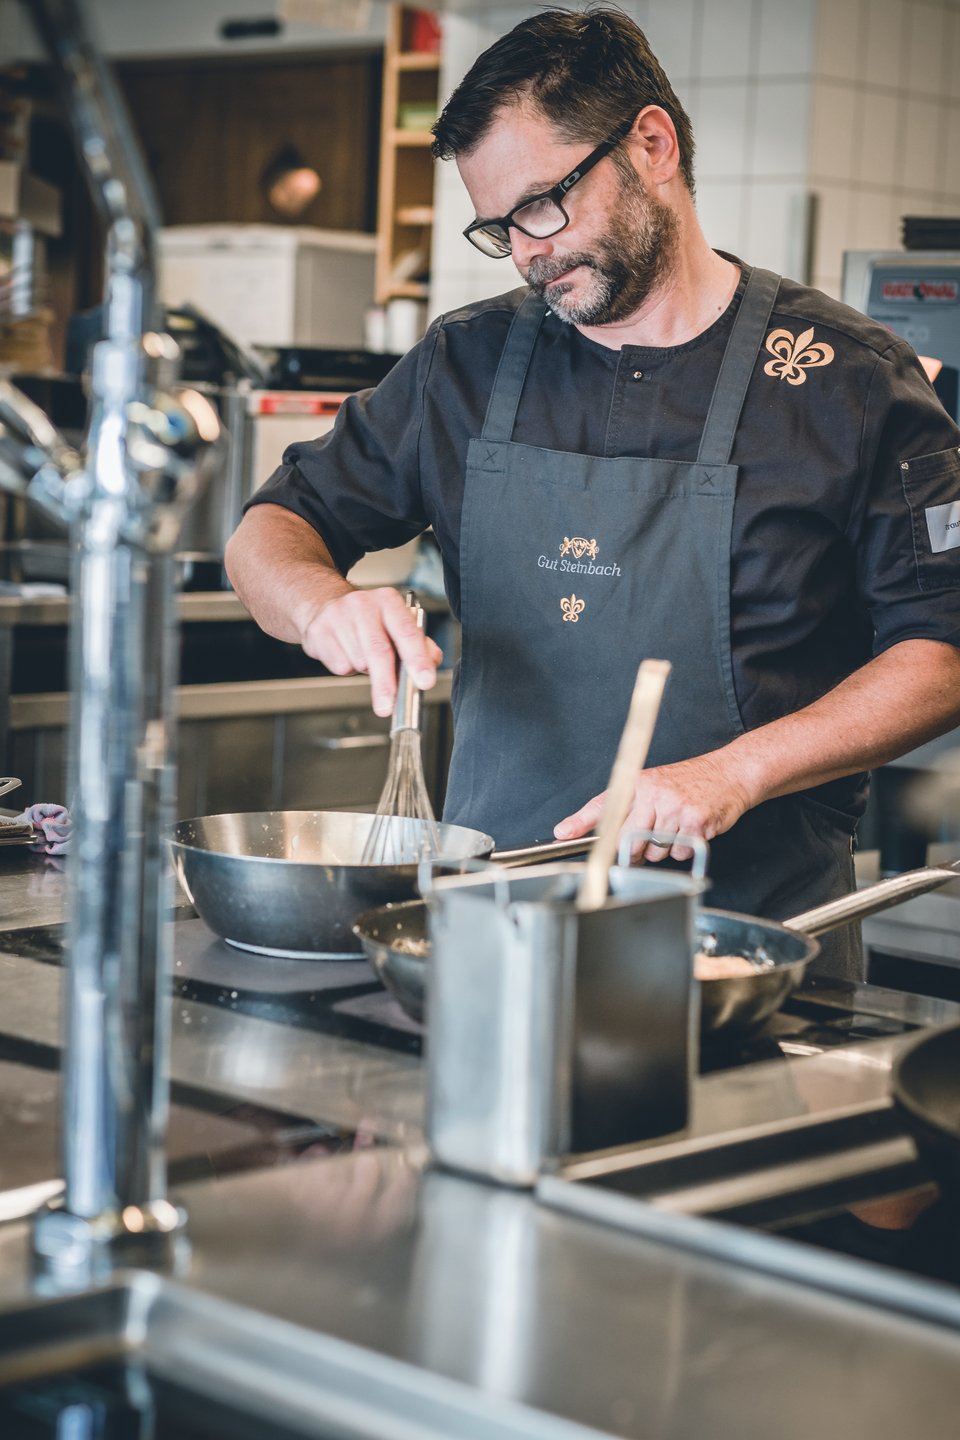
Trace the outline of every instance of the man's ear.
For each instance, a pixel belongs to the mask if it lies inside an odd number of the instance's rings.
[[[632,154],[642,177],[654,185],[663,185],[673,179],[679,170],[680,160],[679,145],[674,124],[667,112],[659,105],[648,105],[639,112],[624,143]]]

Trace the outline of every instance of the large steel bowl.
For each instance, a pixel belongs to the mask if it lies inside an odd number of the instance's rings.
[[[349,812],[280,811],[216,815],[181,821],[175,828],[170,846],[177,877],[200,916],[216,934],[238,948],[269,956],[307,959],[352,956],[364,953],[352,927],[359,912],[371,906],[416,895],[417,866],[363,863],[364,846],[375,816]],[[493,851],[493,839],[482,832],[441,824],[439,828],[441,852],[454,861],[487,856]],[[410,826],[406,818],[395,823]]]
[[[342,958],[363,953],[352,927],[358,914],[373,905],[413,897],[417,892],[417,864],[372,863],[363,859],[372,826],[378,825],[377,853],[406,853],[419,848],[410,826],[422,828],[427,843],[426,826],[407,817],[379,817],[365,813],[318,811],[274,811],[206,816],[178,822],[171,840],[171,853],[178,878],[197,912],[216,934],[235,947],[269,956],[300,959]],[[438,824],[439,864],[454,871],[480,859],[493,859],[506,866],[523,865],[582,853],[590,839],[540,844],[496,853],[492,836],[460,825]]]

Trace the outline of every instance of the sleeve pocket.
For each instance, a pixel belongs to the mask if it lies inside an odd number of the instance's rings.
[[[929,591],[955,584],[960,566],[960,449],[955,447],[900,462],[901,487],[910,513],[914,552],[920,590]]]

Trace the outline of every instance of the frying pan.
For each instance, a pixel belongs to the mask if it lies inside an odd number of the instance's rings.
[[[960,1195],[960,1024],[921,1035],[900,1053],[891,1071],[891,1091],[895,1102],[932,1174],[952,1196]]]
[[[700,981],[700,1038],[743,1038],[759,1029],[802,983],[807,967],[819,952],[816,936],[936,888],[960,876],[959,860],[944,865],[930,866],[896,876],[797,915],[782,923],[716,909],[700,909],[696,915],[697,945],[709,953],[742,955],[758,966],[753,974]],[[423,1020],[429,959],[426,903],[416,900],[374,908],[358,917],[354,931],[382,981],[413,1019]]]
[[[213,932],[235,947],[270,956],[305,959],[340,958],[364,953],[352,928],[358,914],[370,906],[416,895],[417,864],[364,863],[362,858],[368,834],[377,817],[370,814],[324,811],[276,811],[213,815],[185,820],[176,824],[170,844],[175,871],[189,899]],[[482,832],[455,825],[438,825],[442,861],[451,868],[465,861],[491,858],[509,866],[584,853],[591,839],[560,842],[494,853],[494,840]],[[408,837],[409,818],[388,816],[387,825],[403,826]]]

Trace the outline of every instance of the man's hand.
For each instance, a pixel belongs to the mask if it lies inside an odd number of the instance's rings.
[[[636,830],[651,831],[665,843],[639,842],[633,846],[633,859],[659,861],[669,856],[677,860],[691,859],[693,851],[687,846],[670,843],[669,837],[679,834],[692,835],[708,840],[730,829],[754,802],[722,762],[722,752],[714,752],[690,760],[642,771],[638,778],[631,810],[621,833],[625,836]],[[576,813],[566,818],[554,828],[557,839],[575,838],[596,828],[605,800],[605,792],[594,797]]]
[[[397,686],[397,655],[405,663],[415,685],[422,690],[431,688],[436,682],[436,670],[442,658],[442,652],[435,642],[418,629],[414,615],[396,589],[387,587],[365,591],[349,589],[343,594],[318,606],[308,608],[300,619],[301,626],[300,643],[307,654],[320,661],[334,674],[369,673],[373,709],[377,715],[386,716],[393,710]]]
[[[395,589],[356,590],[338,571],[323,540],[303,519],[276,505],[264,504],[249,510],[227,545],[225,559],[231,583],[253,617],[266,632],[286,642],[300,644],[307,654],[320,661],[334,674],[369,673],[373,710],[382,717],[393,710],[397,685],[397,654],[406,664],[415,684],[422,690],[433,686],[442,651],[417,628],[415,618]]]
[[[669,844],[669,835],[684,833],[710,840],[730,829],[746,811],[762,802],[879,766],[960,724],[960,647],[935,641],[906,640],[880,654],[813,703],[796,712],[741,735],[722,748],[685,761],[644,771],[638,778],[633,805],[623,833],[638,829],[652,830],[667,843],[641,845],[637,853],[650,860],[691,858],[689,847]],[[575,838],[594,828],[605,798],[600,794],[555,827],[556,838]]]

